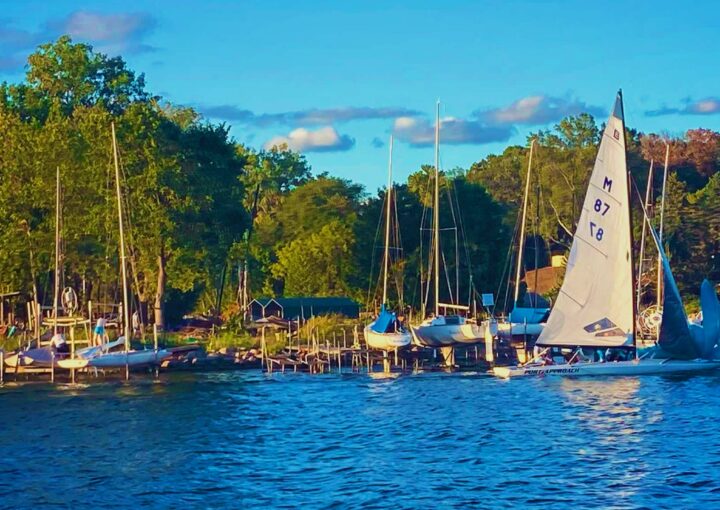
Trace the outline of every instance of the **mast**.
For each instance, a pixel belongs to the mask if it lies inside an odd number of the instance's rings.
[[[119,164],[114,122],[111,125],[116,184],[116,193],[118,209],[118,219],[120,239],[120,257],[122,278],[123,294],[123,321],[125,340],[125,347],[126,353],[129,349],[130,341],[130,335],[129,304],[127,278],[126,255],[124,237],[124,226],[122,206],[121,193]]]
[[[666,185],[668,172],[669,154],[670,147],[667,141],[665,139],[664,141],[666,148],[664,165],[663,178],[661,201],[659,230],[658,234],[660,247],[662,246],[663,240],[664,212],[665,205]],[[662,286],[662,274],[663,270],[662,263],[662,258],[659,250],[658,257],[657,295],[657,306],[660,307],[662,302],[662,295],[663,291]]]
[[[524,193],[520,240],[519,245],[517,266],[515,283],[513,309],[517,306],[517,301],[519,297],[519,290],[520,280],[523,263],[523,254],[525,238],[525,229],[530,182],[532,158],[535,139],[531,140],[531,141],[525,189]]]
[[[629,246],[630,272],[633,279],[632,284],[636,283],[635,267],[633,257],[633,227],[631,203],[631,184],[632,182],[630,169],[627,166],[627,148],[624,110],[622,90],[618,90],[618,98],[616,108],[619,106],[622,132],[624,142],[624,159],[626,168],[627,188],[627,211],[629,226]],[[637,314],[638,310],[632,297],[633,289],[635,285],[630,286],[632,309],[632,331],[633,346],[636,358],[638,357],[637,348]]]
[[[60,242],[60,170],[58,165],[56,171],[56,207],[55,230],[55,256],[54,279],[53,319],[54,318],[53,331],[53,335],[58,334],[58,321],[59,299],[60,290],[59,292],[60,278],[59,274]]]
[[[434,283],[435,305],[435,317],[439,316],[439,304],[440,300],[439,291],[439,280],[440,276],[439,272],[440,260],[439,225],[439,155],[440,107],[439,99],[436,104],[435,144],[435,178],[434,195],[433,216],[434,264]]]
[[[640,251],[638,265],[638,267],[636,301],[636,310],[640,311],[642,288],[642,279],[644,258],[647,223],[644,219],[643,224],[641,238]],[[650,201],[650,196],[652,188],[654,160],[651,159],[648,175],[648,180],[646,188],[644,207],[644,217],[647,216],[647,212]]]
[[[387,290],[388,280],[389,258],[390,229],[391,217],[391,210],[392,190],[393,186],[392,179],[392,164],[393,142],[393,136],[390,134],[389,151],[388,180],[386,196],[387,204],[386,218],[385,239],[384,266],[383,289],[383,295],[382,304],[387,303]]]

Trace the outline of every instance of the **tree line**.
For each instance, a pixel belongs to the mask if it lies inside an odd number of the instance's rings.
[[[116,127],[130,247],[128,258],[135,300],[160,325],[177,322],[184,313],[195,311],[231,312],[237,309],[238,267],[247,267],[250,296],[347,295],[370,305],[379,303],[379,265],[383,242],[379,227],[386,191],[369,192],[358,184],[323,173],[315,175],[304,157],[283,147],[260,151],[237,143],[230,135],[228,125],[209,122],[193,109],[172,104],[147,91],[143,75],[130,70],[121,57],[108,57],[66,36],[42,46],[29,57],[25,79],[19,84],[0,84],[0,289],[36,293],[45,304],[51,302],[54,259],[55,171],[60,168],[62,207],[62,286],[73,286],[85,300],[116,302],[120,299],[117,223],[110,125]],[[527,146],[510,146],[501,154],[488,156],[468,168],[442,172],[443,300],[466,302],[479,292],[501,293],[508,274],[528,158]],[[637,189],[644,195],[650,159],[661,171],[666,141],[671,153],[665,212],[665,239],[682,291],[694,292],[702,277],[720,278],[720,133],[699,129],[674,138],[628,130],[628,160]],[[552,129],[531,134],[536,141],[526,266],[547,262],[548,251],[569,246],[599,142],[600,128],[592,117],[585,114],[564,119]],[[428,274],[429,218],[431,166],[424,166],[395,188],[393,219],[398,231],[392,242],[391,300],[419,308]],[[652,182],[656,209],[662,183],[660,170]],[[639,239],[640,212],[634,225]]]

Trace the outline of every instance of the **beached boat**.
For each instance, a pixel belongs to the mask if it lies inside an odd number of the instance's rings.
[[[163,361],[171,356],[173,352],[165,349],[157,350],[125,350],[125,338],[121,336],[116,340],[102,345],[84,348],[77,351],[76,353],[78,357],[84,359],[88,367],[103,368],[113,368],[136,367],[152,365],[158,365]]]
[[[135,350],[107,353],[91,358],[87,362],[87,366],[97,368],[120,368],[129,367],[129,368],[146,366],[159,365],[166,359],[173,355],[169,350],[162,349],[160,350]]]
[[[364,328],[364,336],[369,349],[396,350],[410,345],[412,336],[398,320],[396,314],[386,308],[388,297],[388,284],[390,261],[390,240],[393,196],[392,167],[393,138],[391,135],[389,147],[389,157],[388,180],[386,199],[385,230],[383,265],[383,285],[382,304],[378,317]]]
[[[646,350],[640,357],[636,342],[636,306],[633,261],[629,176],[625,150],[625,132],[622,96],[619,91],[612,113],[605,128],[568,259],[565,277],[556,302],[536,343],[540,353],[527,364],[515,367],[495,367],[492,372],[499,377],[538,375],[639,375],[703,371],[720,367],[720,360],[715,359],[718,333],[713,327],[706,331],[700,325],[697,331],[691,332],[680,295],[658,235],[644,215],[661,257],[665,292],[663,300],[664,311],[657,347]],[[552,356],[559,351],[568,355],[567,362],[555,363]],[[609,356],[597,356],[602,351],[616,355],[624,361],[608,361]],[[706,306],[712,307],[713,301],[708,297]]]
[[[18,367],[49,368],[53,365],[55,368],[70,369],[78,369],[83,368],[88,365],[88,361],[81,358],[76,358],[64,357],[61,355],[55,355],[50,347],[40,347],[42,348],[27,349],[15,354],[10,355],[5,358],[5,364],[10,367],[14,368]]]

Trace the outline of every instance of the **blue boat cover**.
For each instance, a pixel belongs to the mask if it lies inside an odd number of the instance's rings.
[[[536,324],[541,322],[546,316],[550,308],[535,308],[517,307],[517,306],[509,313],[509,320],[513,323],[521,323]]]
[[[392,326],[396,319],[396,314],[387,310],[384,304],[381,307],[381,308],[377,318],[370,326],[371,330],[377,333],[385,333],[392,330]]]

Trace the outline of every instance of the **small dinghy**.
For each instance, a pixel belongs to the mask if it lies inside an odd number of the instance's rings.
[[[78,351],[77,355],[85,360],[87,366],[98,368],[110,368],[137,367],[155,365],[159,365],[164,360],[172,356],[172,352],[168,350],[162,349],[157,351],[153,350],[125,350],[125,338],[120,336],[117,340],[103,345],[85,348]]]
[[[87,360],[87,366],[97,368],[109,368],[138,367],[158,365],[164,360],[172,356],[172,352],[162,349],[157,351],[153,350],[125,351],[101,354]]]

